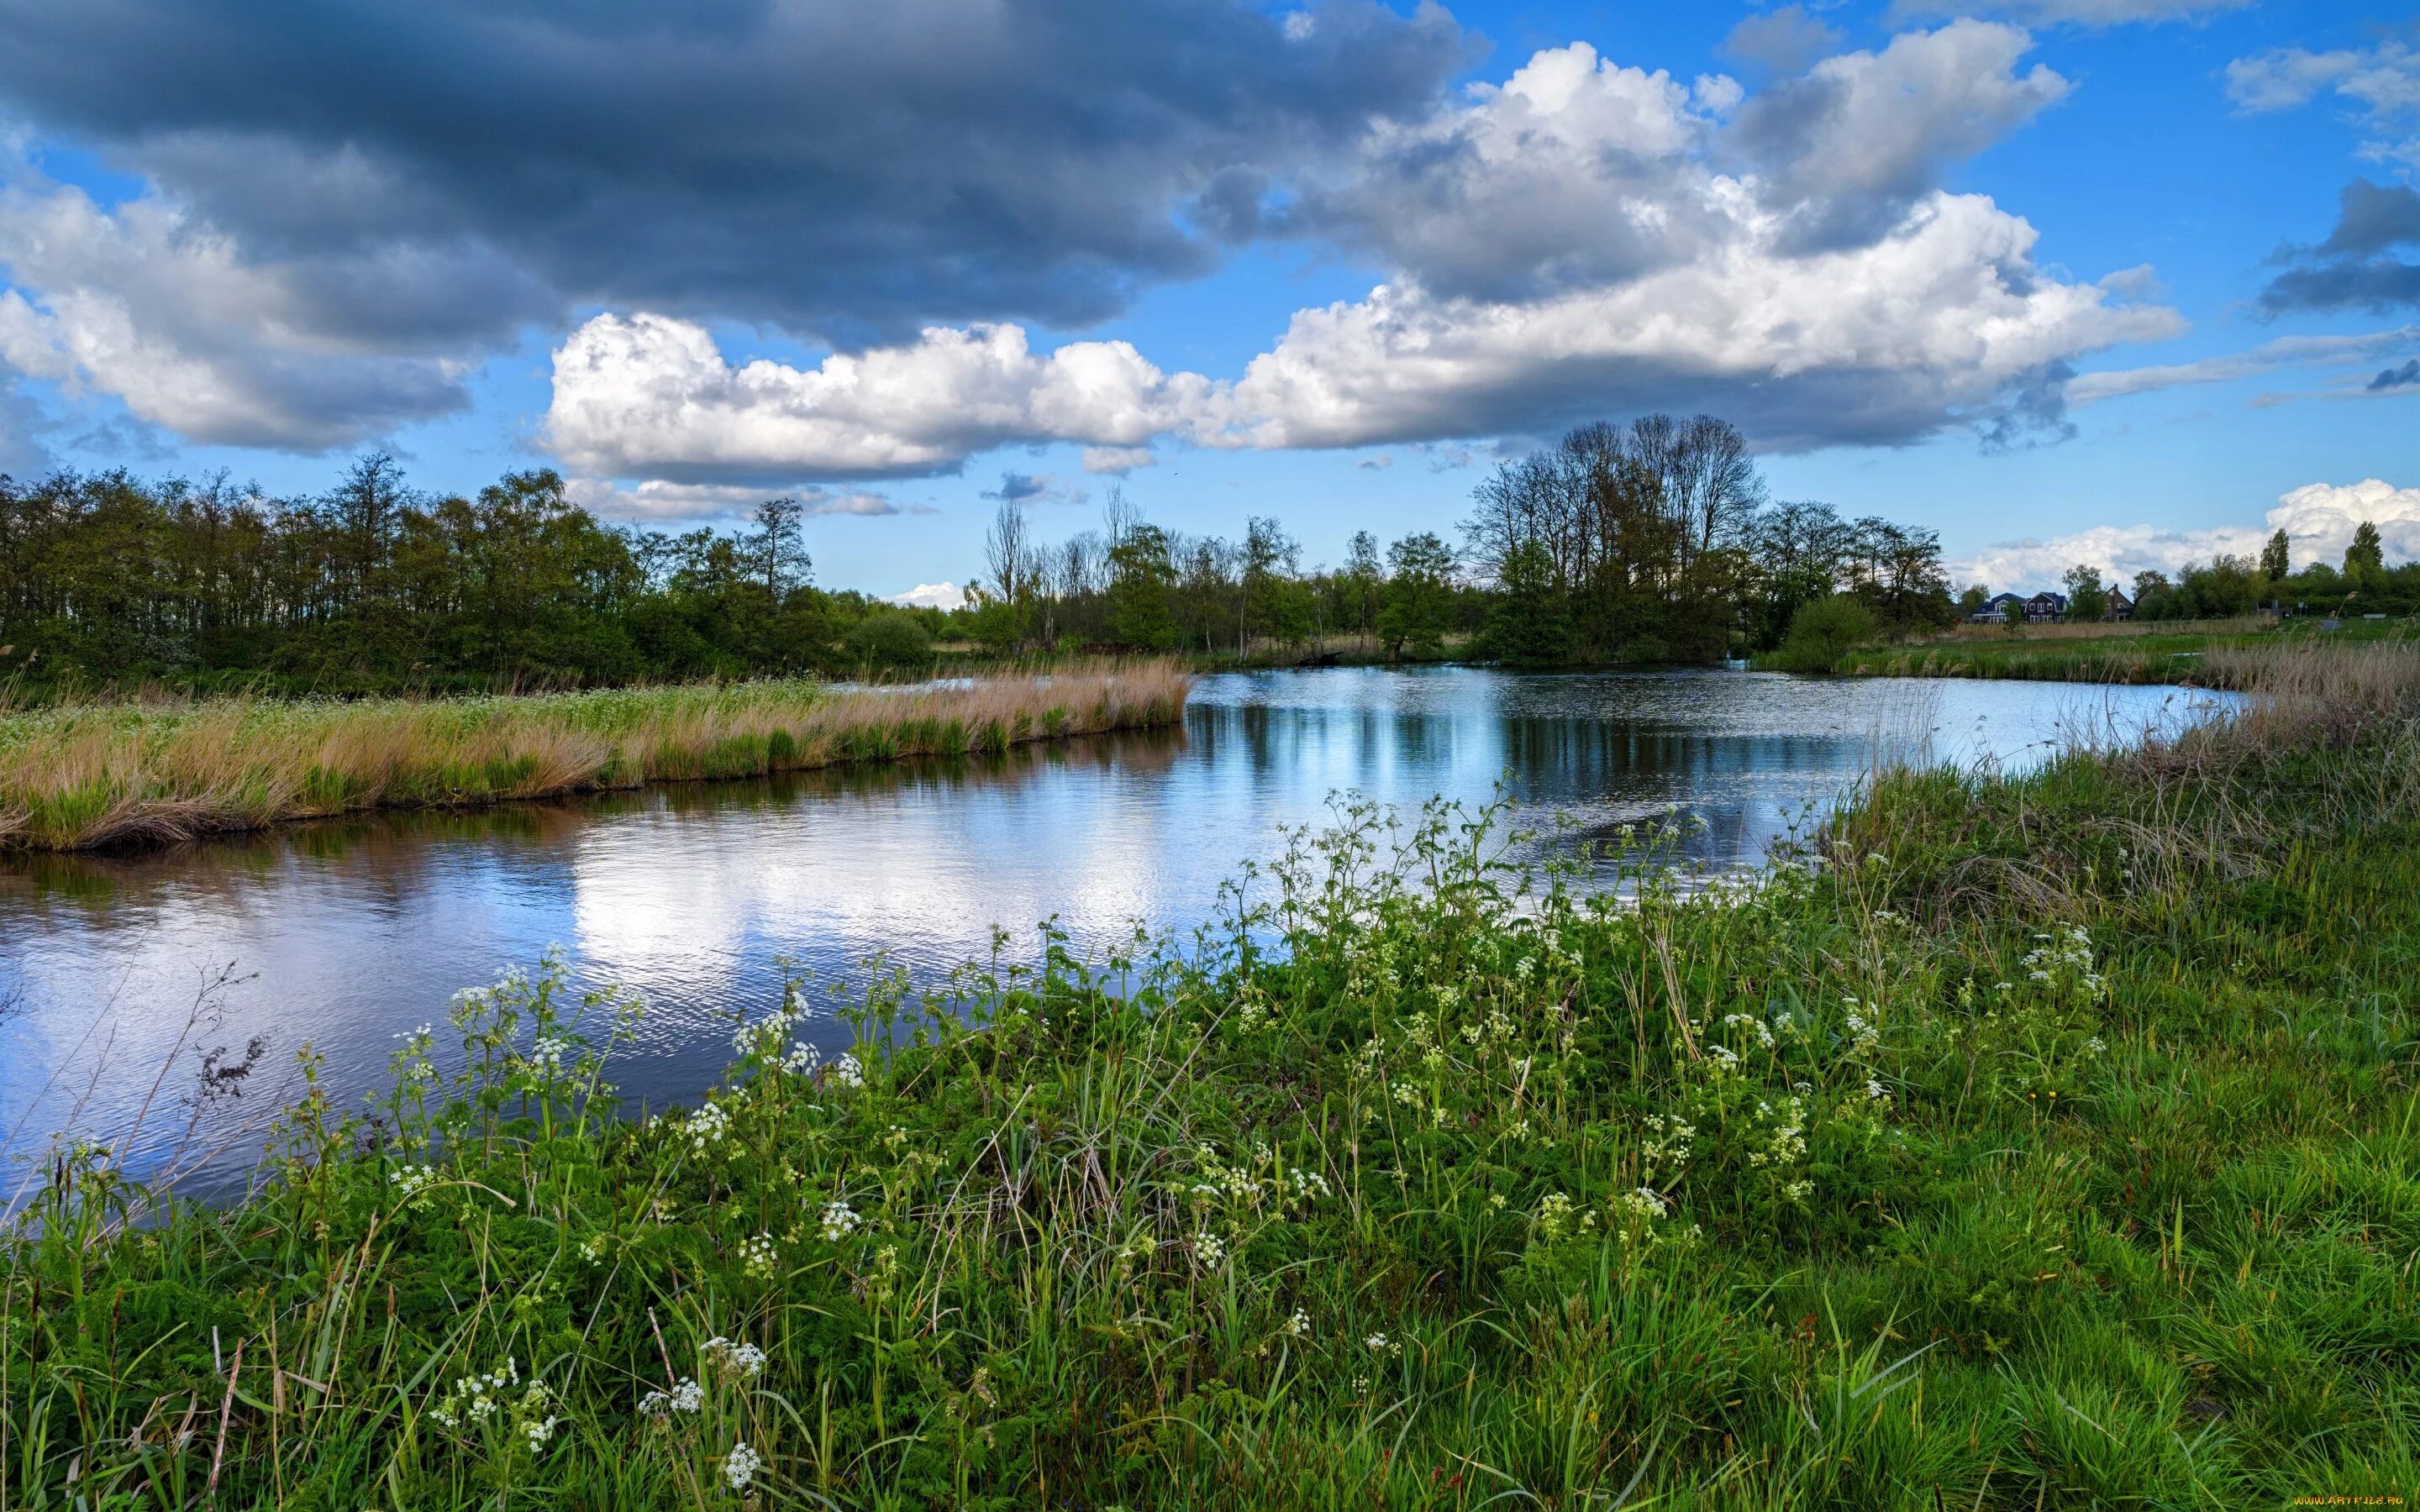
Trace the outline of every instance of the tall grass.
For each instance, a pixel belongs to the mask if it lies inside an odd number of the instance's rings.
[[[779,1014],[735,1026],[735,1066],[696,1106],[635,1122],[609,1115],[606,1084],[633,1005],[571,997],[557,962],[462,998],[449,1032],[403,1041],[392,1094],[357,1112],[308,1095],[281,1120],[250,1198],[206,1208],[137,1188],[92,1146],[54,1149],[0,1250],[0,1500],[10,1505],[1400,1508],[2228,1507],[2409,1494],[2420,1481],[2420,753],[2412,672],[2351,658],[2261,668],[2258,712],[2136,753],[2076,751],[2034,776],[1900,771],[1760,876],[1706,888],[1666,866],[1660,828],[1625,855],[1626,903],[1509,872],[1489,814],[1352,808],[1235,893],[1229,923],[1197,942],[1079,962],[1055,935],[919,995],[890,974],[847,996],[797,982]],[[798,1049],[804,1017],[837,1011],[854,1038],[845,1057]]]
[[[72,849],[184,839],[366,809],[474,805],[683,779],[748,777],[854,761],[1001,750],[1021,742],[1178,721],[1190,678],[1167,663],[1094,664],[1052,673],[894,688],[835,690],[814,681],[769,681],[437,701],[290,702],[241,698],[91,704],[0,716],[0,846]]]

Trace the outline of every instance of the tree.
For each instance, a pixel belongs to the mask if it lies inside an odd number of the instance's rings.
[[[1031,594],[1032,553],[1028,539],[1026,517],[1021,505],[1014,499],[1002,500],[988,531],[985,545],[985,563],[996,597],[1006,606],[1012,625],[1021,622],[1022,611]]]
[[[1366,529],[1355,532],[1348,546],[1346,563],[1342,575],[1353,628],[1358,633],[1369,634],[1374,626],[1384,572],[1376,536]]]
[[[1551,559],[1543,545],[1531,541],[1516,548],[1504,563],[1498,582],[1499,594],[1489,611],[1484,633],[1485,650],[1497,659],[1516,666],[1552,666],[1569,661],[1571,650],[1570,625],[1559,585],[1556,581]]]
[[[2281,527],[2275,531],[2266,543],[2260,556],[2260,575],[2272,583],[2281,582],[2291,575],[2291,549],[2288,532]]]
[[[2365,520],[2359,524],[2344,556],[2343,575],[2358,589],[2367,591],[2381,585],[2384,573],[2383,551],[2381,536],[2375,523]]]
[[[1128,525],[1109,551],[1109,627],[1113,638],[1121,644],[1140,650],[1159,650],[1174,646],[1179,636],[1170,605],[1170,590],[1175,577],[1169,538],[1159,528],[1137,521]]]
[[[762,501],[752,515],[755,531],[749,547],[763,575],[767,594],[778,605],[794,587],[804,584],[813,566],[802,547],[802,508],[798,499],[786,496]]]
[[[1815,673],[1831,671],[1853,648],[1873,639],[1878,626],[1874,616],[1858,599],[1842,594],[1812,601],[1799,609],[1777,657],[1784,671]]]
[[[932,638],[911,612],[896,609],[884,609],[874,611],[851,628],[843,639],[843,648],[858,662],[901,671],[928,664],[932,656]]]
[[[2097,567],[2088,563],[2079,563],[2068,569],[2064,579],[2069,599],[2069,616],[2071,620],[2088,623],[2099,622],[2106,617],[2108,599]]]
[[[1451,577],[1455,563],[1450,548],[1433,532],[1419,532],[1401,538],[1388,548],[1390,574],[1383,594],[1376,630],[1391,659],[1403,659],[1407,654],[1427,659],[1442,653],[1442,637],[1450,624],[1452,611]]]

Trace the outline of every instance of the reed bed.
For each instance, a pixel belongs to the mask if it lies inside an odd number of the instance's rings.
[[[2420,689],[2406,668],[2335,652],[2246,670],[2261,710],[2133,753],[2076,749],[2037,774],[1896,770],[1745,886],[1699,886],[1671,861],[1683,817],[1636,838],[1620,903],[1509,871],[1491,813],[1348,808],[1233,896],[1233,928],[1085,962],[1053,933],[920,994],[881,970],[853,987],[799,981],[777,1010],[735,1024],[731,1071],[690,1107],[616,1118],[607,1086],[636,1005],[574,994],[559,959],[461,997],[450,1024],[399,1042],[393,1092],[358,1113],[308,1094],[273,1127],[256,1190],[206,1206],[141,1186],[96,1145],[64,1140],[29,1167],[24,1204],[0,1234],[0,1503],[10,1506],[1377,1509],[2193,1508],[2398,1504],[2420,1483]]]
[[[1179,721],[1191,679],[1170,663],[1085,665],[1050,673],[887,688],[836,689],[814,680],[782,680],[457,700],[284,701],[253,698],[99,703],[0,717],[0,847],[67,850],[165,842],[370,809],[473,806],[678,780],[745,778],[845,763],[997,752],[1020,743]]]

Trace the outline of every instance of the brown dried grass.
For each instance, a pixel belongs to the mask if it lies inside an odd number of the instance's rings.
[[[162,843],[367,809],[469,806],[677,780],[752,777],[849,762],[999,751],[1017,743],[1172,723],[1181,718],[1191,678],[1171,663],[1098,663],[1036,675],[890,688],[835,688],[811,681],[776,681],[442,701],[288,702],[247,698],[94,704],[0,717],[0,846],[61,850]]]

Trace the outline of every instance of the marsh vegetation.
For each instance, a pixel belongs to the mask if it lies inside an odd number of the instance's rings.
[[[2410,1180],[2420,1113],[2412,966],[2420,940],[2420,675],[2395,648],[2315,651],[2268,670],[2258,702],[2171,743],[2066,757],[2029,776],[1896,771],[1752,879],[1693,887],[1652,825],[1626,841],[1627,903],[1511,872],[1487,812],[1349,809],[1235,894],[1228,924],[1186,946],[981,962],[929,992],[890,977],[838,1000],[800,980],[777,1011],[733,1025],[734,1066],[706,1098],[636,1120],[611,1112],[614,1056],[638,1005],[572,993],[555,962],[462,997],[450,1023],[402,1042],[390,1092],[364,1109],[306,1094],[276,1126],[255,1193],[235,1205],[194,1205],[132,1184],[101,1148],[68,1146],[30,1171],[0,1272],[1,1473],[15,1504],[1129,1506],[1637,1506],[2239,1505],[2313,1493],[2401,1492],[2420,1472]],[[855,1030],[845,1055],[804,1048],[802,1016],[831,1012]]]

